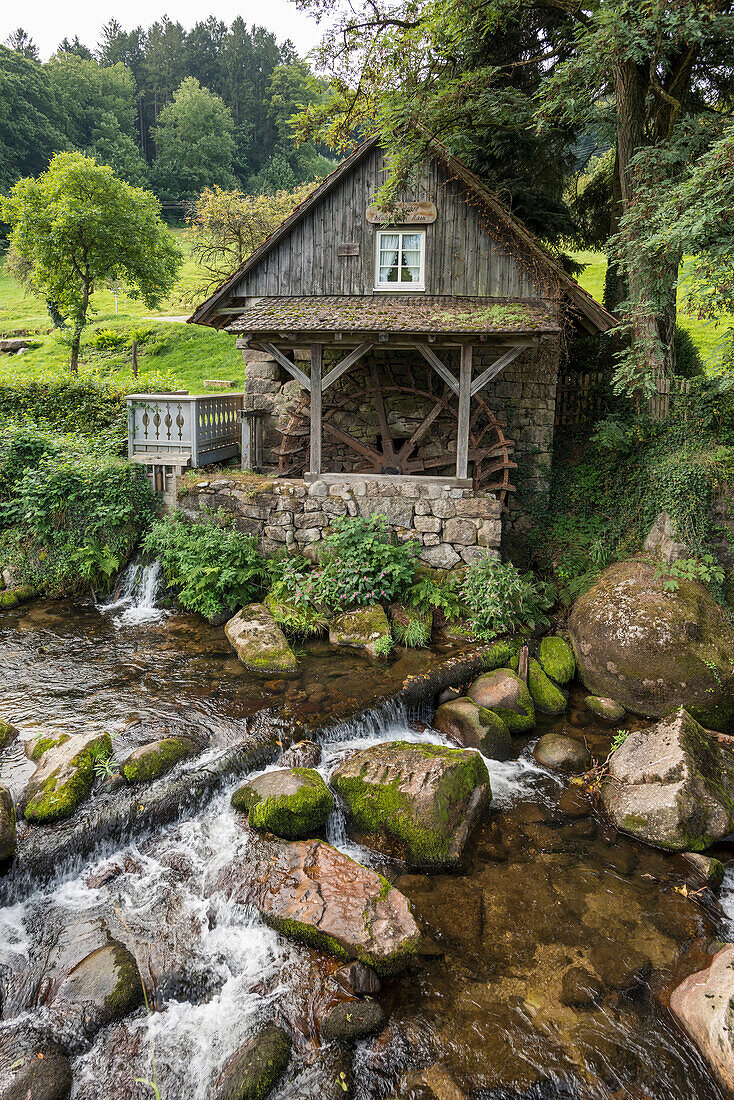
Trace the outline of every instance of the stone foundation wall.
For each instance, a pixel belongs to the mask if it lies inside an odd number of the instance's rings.
[[[420,558],[432,566],[445,569],[474,561],[484,547],[498,552],[501,539],[500,505],[494,495],[440,484],[434,479],[369,477],[346,482],[319,480],[308,484],[302,480],[235,476],[195,481],[179,496],[178,507],[193,519],[222,508],[234,515],[238,531],[256,536],[261,552],[268,557],[285,548],[311,556],[337,516],[361,516],[382,515],[399,540],[415,539],[421,545]]]

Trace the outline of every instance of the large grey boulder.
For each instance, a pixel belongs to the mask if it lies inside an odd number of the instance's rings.
[[[263,604],[256,603],[244,607],[225,624],[225,632],[239,659],[248,670],[265,675],[283,675],[295,673],[297,664],[295,656],[289,645],[283,632]]]
[[[97,759],[111,756],[112,748],[110,736],[106,733],[89,733],[72,735],[43,752],[22,796],[21,804],[25,818],[34,823],[47,824],[62,820],[72,815],[79,805],[90,793],[94,778],[94,764]]]
[[[527,732],[535,726],[535,710],[533,700],[527,685],[515,672],[506,668],[500,668],[482,675],[472,683],[467,691],[467,696],[477,704],[493,711],[499,715],[511,733],[519,734]]]
[[[728,944],[715,955],[709,967],[685,979],[671,994],[670,1008],[706,1060],[727,1094],[734,1094],[734,1029],[731,1024],[734,1019],[734,944]]]
[[[461,747],[477,749],[487,758],[506,761],[512,754],[512,738],[503,720],[492,711],[480,706],[467,697],[458,697],[442,703],[438,708],[432,724],[434,728]]]
[[[683,709],[650,727],[632,732],[613,754],[602,787],[602,796],[605,810],[616,827],[642,841],[664,849],[701,851],[729,834],[734,828],[734,756],[721,746]]]
[[[491,795],[487,768],[479,754],[468,750],[405,742],[390,742],[372,746],[351,756],[332,773],[330,782],[344,803],[350,828],[369,846],[399,854],[413,867],[447,867],[459,864],[470,833],[485,811]]]
[[[230,799],[233,807],[247,813],[250,826],[254,828],[266,829],[285,839],[300,839],[315,835],[324,827],[333,807],[333,797],[321,776],[314,770],[306,768],[290,768],[270,771],[254,778],[235,791]]]
[[[142,983],[135,959],[124,945],[114,941],[88,954],[70,972],[58,988],[49,1003],[52,1013],[74,1023],[88,1035],[92,1035],[102,1027],[131,1013],[143,1000]]]
[[[657,719],[682,706],[707,728],[726,732],[734,722],[734,634],[718,604],[704,587],[693,581],[681,579],[677,592],[665,591],[662,578],[655,579],[655,567],[644,561],[632,560],[613,564],[604,571],[595,585],[574,604],[568,626],[581,680],[592,695],[614,699],[628,711]]]
[[[265,834],[254,833],[243,865],[231,865],[222,869],[213,886],[241,903],[252,905],[270,926],[299,941],[345,960],[359,959],[382,976],[399,972],[416,953],[421,938],[406,897],[382,877],[321,840],[287,842]]]

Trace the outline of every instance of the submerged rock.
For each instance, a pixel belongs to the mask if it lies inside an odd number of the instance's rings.
[[[316,768],[321,761],[322,753],[321,747],[318,743],[308,740],[302,740],[292,745],[283,752],[279,762],[282,767],[292,768],[296,767],[305,768]]]
[[[465,1100],[466,1095],[460,1088],[446,1067],[437,1063],[425,1069],[410,1072],[402,1076],[400,1083],[400,1096],[408,1095],[419,1097],[423,1100]]]
[[[123,776],[129,785],[152,781],[168,772],[180,761],[196,751],[195,743],[186,737],[171,736],[160,739],[141,746],[133,751],[124,762],[121,769]]]
[[[682,856],[692,869],[695,877],[699,882],[711,889],[716,889],[722,884],[725,872],[724,864],[718,859],[694,852],[683,852]]]
[[[677,592],[665,591],[662,578],[655,579],[655,567],[637,559],[608,566],[592,589],[576,601],[568,623],[581,681],[593,695],[612,698],[634,713],[659,718],[682,706],[706,727],[726,732],[734,721],[734,634],[718,604],[704,587],[694,581],[680,580]]]
[[[85,1033],[90,1036],[94,1034],[102,1027],[129,1014],[143,1001],[141,978],[134,957],[128,949],[118,942],[113,942],[90,953],[71,970],[49,1003],[52,1010],[64,1016],[79,1014],[79,1022]]]
[[[40,1036],[25,1023],[0,1031],[0,1097],[4,1100],[67,1100],[72,1084],[72,1073],[69,1059],[58,1045]]]
[[[539,661],[546,674],[557,684],[564,686],[572,680],[576,671],[576,663],[572,648],[564,639],[557,636],[546,636],[541,641],[539,649]]]
[[[602,797],[605,810],[617,828],[645,842],[665,849],[701,851],[729,834],[734,828],[734,756],[722,747],[683,709],[650,727],[631,732],[623,743],[612,755],[607,776],[602,784]]]
[[[548,733],[540,738],[533,752],[533,756],[538,763],[550,769],[569,774],[580,774],[588,770],[591,765],[591,755],[583,743],[573,738],[562,734]]]
[[[0,861],[4,861],[14,856],[17,846],[16,823],[16,813],[12,793],[4,786],[0,786]]]
[[[462,747],[478,749],[486,757],[498,760],[507,760],[512,754],[512,739],[505,723],[496,713],[480,706],[467,697],[459,697],[443,703],[438,708],[433,721],[434,728]]]
[[[321,1037],[327,1041],[338,1040],[344,1042],[354,1042],[378,1033],[384,1029],[386,1022],[385,1014],[379,1003],[372,1001],[350,1001],[338,1003],[330,1009],[321,1024]]]
[[[596,717],[601,720],[612,724],[617,723],[623,720],[625,715],[625,711],[623,707],[613,699],[594,696],[586,696],[585,703],[588,710]]]
[[[234,808],[246,812],[250,826],[259,829],[266,829],[280,837],[295,840],[315,835],[324,827],[333,807],[333,797],[319,773],[309,768],[290,768],[266,772],[245,784],[233,793],[231,803]]]
[[[223,888],[242,903],[253,905],[268,924],[296,940],[345,960],[357,959],[370,966],[381,976],[398,973],[417,952],[421,935],[411,913],[407,898],[380,876],[321,840],[287,842],[254,833],[247,861],[236,881],[232,883],[232,869],[222,870]]]
[[[263,604],[256,603],[244,607],[224,625],[226,636],[234,648],[240,661],[251,671],[265,675],[282,675],[295,672],[297,663],[295,656],[289,645],[283,632]]]
[[[219,1075],[214,1092],[214,1100],[264,1100],[285,1071],[290,1058],[291,1042],[286,1032],[275,1024],[270,1024],[245,1043],[227,1062]]]
[[[478,753],[462,749],[451,749],[436,745],[405,742],[390,742],[372,746],[351,756],[332,773],[330,782],[345,804],[349,824],[365,843],[380,850],[386,837],[389,846],[397,848],[403,858],[413,867],[444,867],[458,864],[472,830],[483,814],[491,796],[488,771]]]
[[[112,752],[111,738],[106,732],[73,735],[44,752],[40,758],[36,770],[28,782],[21,801],[25,818],[37,824],[52,823],[67,818],[72,815],[79,805],[90,793],[94,777],[94,764],[96,759],[110,756]]]
[[[734,1030],[731,1023],[734,1013],[734,944],[728,944],[715,955],[709,967],[685,979],[671,994],[670,1008],[706,1060],[722,1086],[729,1093],[734,1093]]]
[[[333,980],[344,989],[356,996],[373,995],[378,994],[381,988],[381,983],[374,971],[363,963],[357,961],[346,964],[338,968],[332,975]]]
[[[589,1008],[603,1000],[604,990],[604,983],[583,966],[572,966],[563,976],[562,983],[561,1002],[569,1007],[584,1008]]]
[[[10,723],[0,718],[0,752],[4,751],[7,747],[17,739],[19,730]]]
[[[389,638],[391,634],[390,627],[384,610],[380,604],[348,611],[335,615],[329,626],[329,642],[334,645],[341,645],[364,649],[373,656],[376,656],[375,645],[383,637]]]
[[[472,683],[466,695],[476,703],[493,711],[501,718],[511,733],[517,734],[527,732],[535,726],[535,709],[528,687],[520,677],[510,669],[500,668],[482,675]]]

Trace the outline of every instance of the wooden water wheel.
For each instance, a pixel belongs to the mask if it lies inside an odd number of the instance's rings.
[[[427,379],[416,382],[411,373],[407,381],[393,378],[379,378],[374,366],[352,386],[340,392],[326,392],[323,397],[322,428],[325,447],[331,441],[345,446],[353,457],[352,472],[407,475],[436,473],[438,469],[452,466],[452,457],[446,448],[441,454],[421,454],[421,444],[427,440],[431,427],[437,420],[458,422],[458,399],[448,386],[439,391],[434,385],[434,375],[429,372]],[[511,459],[515,444],[504,436],[505,424],[499,420],[481,397],[472,398],[468,455],[474,488],[495,492],[503,505],[515,487],[510,480],[510,471],[517,466]],[[308,466],[310,427],[310,399],[306,393],[290,410],[282,431],[282,440],[277,450],[280,476],[301,476]],[[427,413],[408,438],[396,438],[390,426],[390,404],[407,399],[417,408],[428,409]],[[379,437],[373,441],[360,438],[345,428],[344,423],[357,418],[367,404],[374,406]]]

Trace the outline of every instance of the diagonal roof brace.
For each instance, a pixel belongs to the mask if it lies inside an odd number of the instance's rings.
[[[520,344],[515,346],[506,352],[474,379],[471,385],[470,392],[471,396],[474,396],[507,366],[522,353],[529,348],[533,346],[532,342]]]

